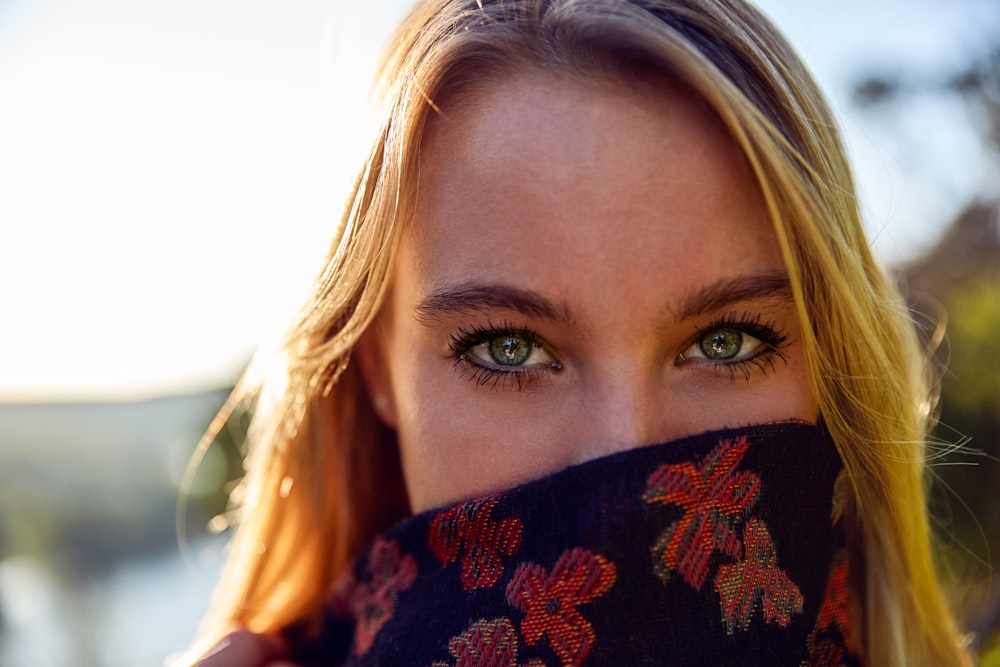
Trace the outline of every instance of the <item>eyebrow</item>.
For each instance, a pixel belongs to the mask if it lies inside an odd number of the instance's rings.
[[[754,275],[750,275],[721,279],[700,289],[685,299],[674,313],[678,320],[688,319],[716,311],[738,302],[776,298],[791,302],[793,298],[790,281],[786,273],[778,271]]]
[[[549,319],[570,324],[571,318],[567,308],[558,306],[550,300],[536,292],[504,285],[462,284],[434,291],[417,306],[416,313],[417,320],[424,325],[430,325],[447,316],[469,312],[493,309],[516,311],[528,316]]]
[[[447,317],[459,314],[493,309],[519,312],[530,317],[538,317],[571,324],[572,318],[567,307],[558,305],[536,292],[506,285],[461,284],[434,291],[416,307],[416,318],[421,324],[432,325]],[[789,278],[784,272],[771,272],[762,274],[721,279],[702,288],[684,300],[674,314],[677,320],[689,319],[722,309],[736,302],[777,298],[788,301],[793,299]]]

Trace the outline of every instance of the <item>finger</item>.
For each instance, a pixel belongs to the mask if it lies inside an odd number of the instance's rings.
[[[236,630],[227,635],[206,655],[197,663],[197,667],[264,667],[283,657],[285,653],[285,648],[282,642],[276,638],[265,635],[255,634],[245,630]]]

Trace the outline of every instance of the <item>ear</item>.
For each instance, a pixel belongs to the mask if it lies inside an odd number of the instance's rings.
[[[397,429],[397,415],[396,406],[384,350],[384,337],[377,320],[364,333],[354,348],[354,355],[357,360],[366,392],[376,415],[388,428]]]

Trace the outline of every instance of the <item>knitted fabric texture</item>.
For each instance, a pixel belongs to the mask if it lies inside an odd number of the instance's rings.
[[[860,665],[851,643],[847,559],[834,490],[842,462],[822,427],[790,422],[711,432],[656,446],[643,447],[590,461],[504,492],[410,517],[381,535],[331,593],[321,637],[300,644],[296,659],[307,665],[417,665],[429,667],[477,667],[698,664],[703,665]]]

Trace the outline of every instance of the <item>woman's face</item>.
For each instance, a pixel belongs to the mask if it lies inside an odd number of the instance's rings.
[[[719,121],[692,94],[668,83],[640,90],[594,85],[532,72],[455,100],[430,121],[420,157],[415,217],[402,239],[391,294],[378,325],[360,347],[366,381],[385,422],[396,430],[412,507],[416,511],[493,492],[602,455],[719,428],[790,419],[816,421],[819,408],[806,376],[797,317],[781,256],[760,195],[739,152]]]

